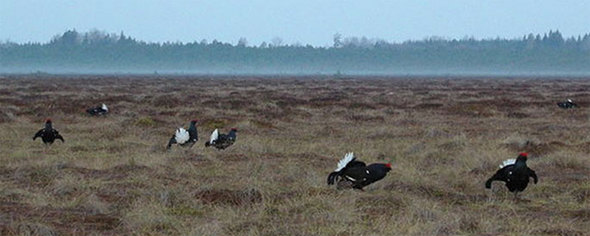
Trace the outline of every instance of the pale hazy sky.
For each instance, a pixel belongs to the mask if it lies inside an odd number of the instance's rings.
[[[590,1],[582,0],[394,0],[387,1],[369,0],[211,0],[204,1],[156,0],[0,0],[0,40],[8,40],[16,42],[48,42],[52,36],[73,28],[80,32],[96,29],[112,33],[122,32],[137,39],[153,42],[176,41],[187,42],[216,39],[223,42],[236,43],[240,37],[245,37],[249,43],[257,45],[264,41],[270,42],[274,37],[280,37],[287,44],[298,43],[319,46],[331,45],[333,35],[338,32],[344,36],[365,36],[399,42],[411,39],[422,39],[428,36],[439,36],[447,38],[462,38],[469,35],[478,38],[517,38],[529,33],[542,33],[558,29],[566,36],[590,33]]]

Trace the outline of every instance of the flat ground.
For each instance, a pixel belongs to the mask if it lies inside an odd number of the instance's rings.
[[[118,234],[249,235],[589,235],[590,229],[590,78],[318,78],[310,77],[282,78],[210,77],[6,76],[0,78],[0,235],[23,234]],[[339,191],[326,184],[326,178],[346,152],[355,152],[357,157],[368,163],[393,161],[393,169],[385,179],[366,188],[364,192],[352,190]],[[524,151],[531,153],[527,164],[539,174],[540,184],[529,186],[518,201],[498,182],[488,191],[483,182],[496,171],[499,163]],[[176,128],[198,118],[199,143],[190,149],[177,147],[167,152],[164,147]],[[223,151],[204,148],[204,142],[215,127],[225,131],[232,127],[239,128],[237,144]],[[67,141],[47,148],[39,141],[30,140],[48,116]],[[113,112],[105,117],[89,117],[83,110],[105,102]],[[569,97],[581,105],[581,109],[561,110],[555,103]]]

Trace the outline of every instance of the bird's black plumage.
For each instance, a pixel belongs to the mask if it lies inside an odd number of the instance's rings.
[[[44,128],[40,130],[34,135],[33,140],[34,140],[39,137],[42,139],[43,143],[48,144],[46,145],[51,144],[57,139],[61,140],[62,142],[66,142],[65,141],[58,131],[52,127],[52,123],[51,119],[47,119]]]
[[[188,130],[186,130],[188,133],[188,139],[186,140],[176,140],[179,138],[177,134],[174,134],[169,141],[168,146],[167,144],[167,149],[171,148],[172,144],[178,144],[181,146],[187,146],[192,147],[198,140],[198,134],[196,126],[197,120],[192,120],[190,123]]]
[[[236,140],[237,136],[237,130],[236,128],[232,128],[229,132],[228,134],[219,134],[217,128],[213,133],[211,139],[205,143],[206,148],[207,147],[212,146],[218,149],[222,150],[232,145],[233,145]],[[218,133],[217,137],[214,137],[216,132]]]
[[[514,192],[515,196],[520,192],[524,191],[527,187],[529,182],[529,178],[533,178],[535,185],[538,181],[537,173],[528,167],[526,163],[528,154],[526,153],[520,153],[516,160],[514,164],[509,164],[504,166],[499,170],[490,178],[486,181],[485,186],[487,188],[491,188],[492,182],[495,181],[503,181],[510,192]]]
[[[352,160],[347,163],[345,167],[339,170],[333,172],[329,174],[327,181],[328,185],[331,185],[335,183],[340,187],[345,186],[349,186],[356,189],[362,189],[366,186],[378,181],[384,178],[391,169],[391,164],[387,164],[379,163],[371,164],[367,166],[364,162],[355,160],[357,159],[352,157]]]
[[[558,107],[565,109],[576,108],[579,106],[570,99],[566,99],[568,100],[564,102],[559,102],[557,103]]]
[[[89,108],[85,111],[88,113],[93,116],[99,116],[106,115],[109,111],[106,105],[104,104],[101,105],[103,106],[92,107],[94,108]]]

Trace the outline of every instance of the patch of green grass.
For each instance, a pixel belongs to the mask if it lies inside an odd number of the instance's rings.
[[[156,123],[152,118],[148,117],[142,117],[138,119],[134,122],[134,125],[142,127],[152,127],[156,125]]]

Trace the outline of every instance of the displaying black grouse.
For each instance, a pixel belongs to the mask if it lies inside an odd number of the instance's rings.
[[[327,180],[328,185],[332,185],[337,181],[338,188],[345,188],[350,187],[362,190],[366,186],[384,178],[391,169],[391,163],[384,164],[380,163],[371,164],[367,166],[364,162],[357,161],[352,152],[346,154],[344,158],[339,161],[337,167],[334,172],[330,173]]]
[[[170,149],[172,144],[178,144],[181,146],[187,146],[191,147],[196,143],[198,139],[198,135],[196,125],[197,121],[196,119],[191,121],[188,130],[183,129],[185,128],[180,127],[177,129],[175,133],[169,141],[168,146],[167,144],[167,149]]]
[[[565,109],[576,108],[579,106],[570,99],[566,99],[568,100],[564,102],[558,102],[557,105],[561,108]]]
[[[538,181],[536,173],[532,169],[528,168],[526,163],[528,155],[527,153],[520,153],[517,159],[510,159],[503,162],[500,166],[501,169],[496,172],[493,176],[486,181],[485,186],[488,190],[491,186],[493,181],[504,181],[509,191],[514,193],[514,197],[517,198],[517,193],[525,190],[529,182],[529,178],[533,177],[535,185]]]
[[[216,128],[212,133],[209,141],[205,143],[206,148],[207,147],[212,146],[218,149],[224,149],[232,145],[236,140],[236,136],[237,130],[236,128],[232,128],[228,134],[219,134],[218,128],[217,130]]]
[[[103,103],[102,106],[98,106],[93,108],[89,108],[85,111],[88,113],[93,116],[99,116],[106,115],[109,111],[108,107]]]
[[[62,136],[61,136],[57,130],[53,129],[51,119],[47,119],[45,124],[45,128],[44,128],[40,130],[34,135],[33,140],[34,140],[40,136],[43,142],[43,143],[47,145],[51,144],[56,140],[54,139],[59,139],[63,142],[66,142],[65,141]]]

